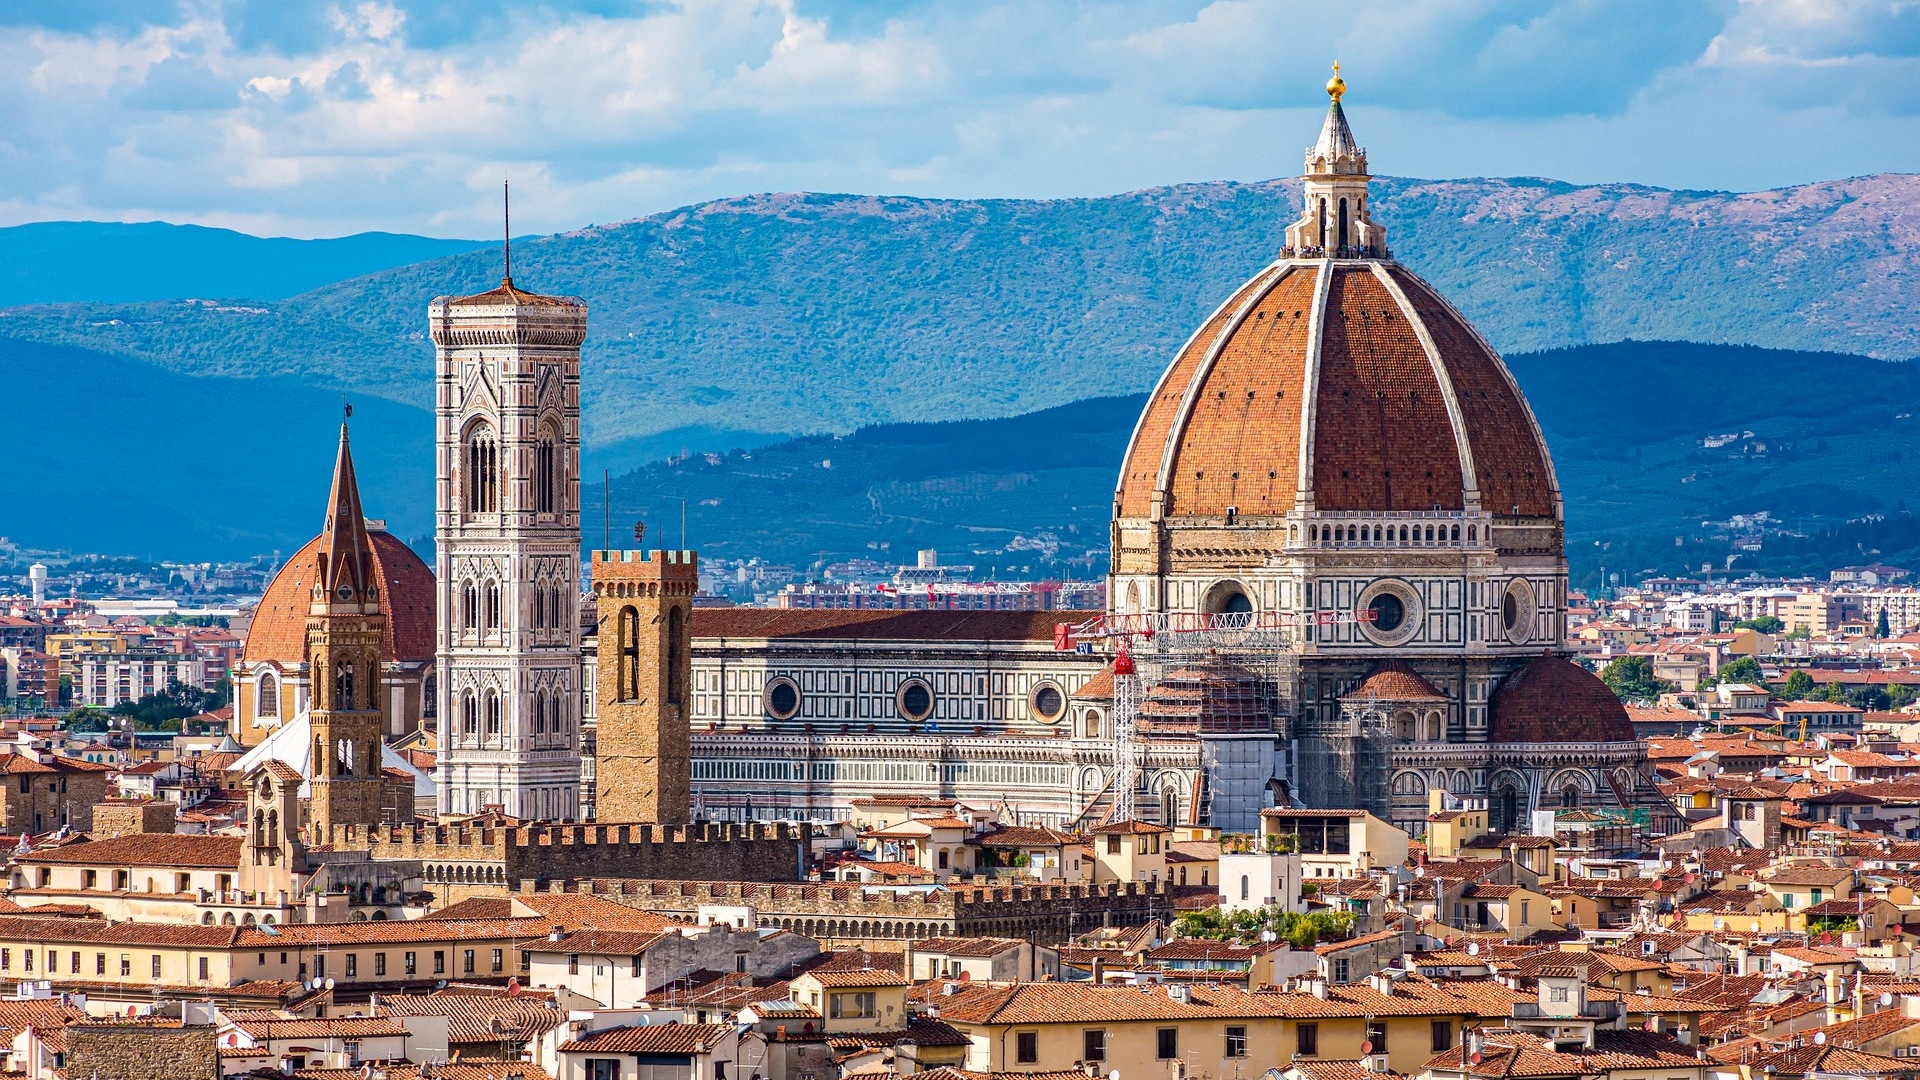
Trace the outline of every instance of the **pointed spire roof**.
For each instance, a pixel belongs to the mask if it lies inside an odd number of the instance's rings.
[[[326,522],[320,538],[321,580],[331,602],[371,603],[374,580],[372,550],[351,457],[347,425],[343,421]]]
[[[1333,77],[1328,81],[1326,89],[1330,99],[1329,108],[1316,144],[1307,151],[1305,169],[1306,174],[1364,174],[1367,170],[1365,152],[1358,146],[1344,113],[1342,100],[1347,86],[1339,74],[1338,62],[1333,65]]]

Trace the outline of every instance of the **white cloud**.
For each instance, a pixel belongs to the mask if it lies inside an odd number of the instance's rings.
[[[310,236],[376,228],[472,235],[491,233],[498,176],[516,176],[518,220],[542,230],[615,220],[705,198],[766,188],[982,196],[1085,195],[1182,180],[1265,177],[1291,172],[1315,129],[1327,61],[1344,61],[1354,122],[1381,171],[1410,175],[1535,174],[1574,180],[1628,179],[1679,186],[1752,188],[1868,171],[1920,169],[1920,5],[1900,2],[1593,0],[1354,0],[1337,10],[1288,0],[1100,0],[1038,5],[1017,0],[823,9],[832,0],[684,0],[604,14],[612,5],[473,0],[457,17],[423,0],[189,0],[162,17],[39,18],[0,13],[15,47],[0,55],[0,168],[11,181],[0,222],[79,215],[234,223]]]

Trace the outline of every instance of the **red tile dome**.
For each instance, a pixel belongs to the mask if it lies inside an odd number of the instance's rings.
[[[1384,259],[1284,259],[1257,274],[1216,311],[1176,356],[1150,397],[1126,456],[1116,495],[1116,516],[1125,519],[1221,518],[1231,506],[1240,518],[1286,514],[1308,498],[1316,511],[1458,511],[1477,508],[1498,518],[1559,519],[1560,501],[1548,451],[1522,394],[1497,354],[1432,287],[1400,264]]]
[[[1357,687],[1343,698],[1372,698],[1385,701],[1407,702],[1412,701],[1448,701],[1446,697],[1427,680],[1405,664],[1398,661],[1385,661]]]
[[[1490,699],[1489,742],[1496,744],[1630,742],[1637,739],[1624,706],[1602,680],[1576,663],[1545,653],[1504,678]]]
[[[434,660],[436,650],[435,579],[427,564],[398,538],[384,531],[369,532],[375,578],[381,587],[380,606],[386,618],[381,657],[385,662],[418,662]],[[279,569],[259,603],[247,633],[243,656],[246,662],[274,661],[289,667],[306,662],[306,624],[314,582],[319,572],[323,537],[314,537]]]

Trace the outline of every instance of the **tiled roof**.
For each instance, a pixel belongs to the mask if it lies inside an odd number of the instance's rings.
[[[561,1052],[588,1053],[695,1055],[708,1052],[718,1046],[732,1030],[731,1025],[667,1023],[658,1025],[613,1028],[587,1034],[560,1047]]]
[[[238,837],[154,833],[137,834],[67,843],[57,847],[40,848],[15,859],[26,865],[95,865],[128,867],[238,869],[242,840]]]
[[[913,943],[912,948],[917,953],[937,953],[941,955],[983,958],[995,956],[1026,944],[1020,940],[988,937],[950,937],[925,939]]]
[[[806,972],[801,977],[811,978],[819,982],[823,987],[840,988],[891,987],[909,985],[910,981],[899,971],[876,968],[846,969],[815,968]]]
[[[964,1033],[938,1019],[912,1019],[905,1030],[836,1033],[827,1037],[827,1044],[839,1052],[863,1048],[886,1047],[909,1043],[919,1046],[958,1047],[971,1045],[971,1041]]]
[[[1578,665],[1546,652],[1501,681],[1491,698],[1488,742],[1514,744],[1580,742],[1631,742],[1637,739],[1622,703],[1599,678]]]
[[[1343,697],[1370,698],[1392,701],[1431,701],[1444,702],[1449,700],[1427,680],[1401,661],[1390,660],[1383,662],[1358,686]]]
[[[453,992],[447,990],[424,995],[382,993],[376,1014],[387,1017],[444,1016],[449,1020],[449,1042],[457,1043],[497,1042],[503,1029],[530,1040],[566,1022],[566,1011],[554,1007],[550,998],[539,996],[514,997]]]
[[[234,1025],[256,1041],[295,1039],[355,1038],[407,1035],[404,1027],[388,1019],[372,1017],[285,1018],[274,1016],[262,1017],[248,1014],[248,1009],[223,1013]]]
[[[1421,979],[1398,980],[1390,996],[1362,984],[1331,986],[1325,999],[1312,994],[1197,985],[1186,988],[1187,1001],[1176,1000],[1165,986],[1120,987],[1069,983],[963,983],[952,996],[941,994],[936,984],[925,984],[914,993],[941,1007],[941,1019],[960,1024],[1075,1024],[1154,1020],[1257,1018],[1324,1018],[1382,1016],[1508,1016],[1514,1003],[1533,1000],[1533,995],[1520,994],[1494,983],[1462,981],[1447,984]]]
[[[1098,826],[1091,831],[1098,835],[1161,835],[1171,833],[1171,829],[1154,823],[1137,820],[1127,820]]]
[[[523,949],[532,952],[558,952],[614,956],[637,955],[644,952],[668,935],[661,932],[606,931],[588,929],[564,934],[557,942],[546,939],[523,944]]]
[[[266,929],[251,927],[242,928],[238,944],[246,948],[271,948],[291,945],[320,946],[372,945],[394,943],[545,938],[549,927],[547,920],[535,917],[519,919],[459,920],[429,919],[326,924],[285,924]]]
[[[427,1066],[408,1063],[389,1063],[378,1066],[389,1080],[554,1080],[540,1065],[517,1060],[486,1060],[464,1055],[460,1061],[437,1063]],[[363,1080],[362,1069],[355,1067],[342,1069],[309,1069],[297,1070],[291,1074],[296,1080]],[[224,1058],[230,1053],[223,1047],[220,1054]]]
[[[738,607],[730,608],[695,608],[693,615],[694,637],[761,638],[789,638],[976,641],[1053,641],[1056,625],[1077,625],[1099,614],[1092,611],[926,611],[886,610],[776,609]]]

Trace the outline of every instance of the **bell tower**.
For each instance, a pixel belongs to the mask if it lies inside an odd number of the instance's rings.
[[[312,701],[310,720],[313,743],[309,777],[313,839],[321,843],[335,825],[370,825],[379,823],[381,786],[380,763],[384,725],[380,697],[381,643],[386,620],[351,457],[347,429],[343,423],[325,527],[322,532],[318,566],[306,626]]]
[[[691,778],[690,716],[692,599],[698,588],[698,557],[693,551],[621,551],[593,551],[592,572],[598,619],[598,654],[595,817],[598,822],[681,824],[690,820]]]
[[[428,310],[437,363],[437,683],[439,812],[444,815],[476,814],[493,805],[516,819],[575,820],[580,814],[580,721],[582,670],[579,621],[580,519],[580,355],[587,328],[587,304],[576,298],[540,295],[517,288],[509,274],[494,290],[470,296],[436,298]]]

